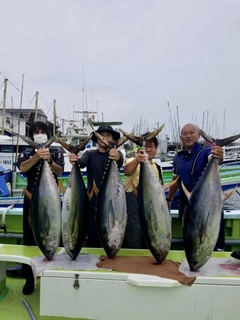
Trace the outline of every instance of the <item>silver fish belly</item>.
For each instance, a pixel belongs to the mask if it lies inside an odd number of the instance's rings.
[[[146,163],[141,163],[140,171],[139,186],[138,196],[139,202],[139,208],[140,220],[144,236],[148,247],[154,257],[159,264],[166,258],[171,246],[171,218],[168,207],[166,202],[165,193],[163,187],[153,171],[148,161],[144,162]]]
[[[183,218],[183,235],[186,258],[192,271],[195,271],[202,267],[210,258],[216,244],[219,235],[221,215],[222,213],[223,197],[220,180],[218,164],[217,160],[212,157],[199,180],[193,190],[189,199],[189,203]]]
[[[59,245],[61,236],[61,201],[59,192],[56,181],[51,170],[46,160],[43,160],[41,165],[39,174],[35,184],[30,205],[30,221],[33,229],[33,233],[37,244],[42,252],[48,260],[51,260],[55,253]]]
[[[127,221],[127,217],[126,198],[125,190],[118,170],[115,161],[109,161],[107,170],[99,191],[98,200],[97,211],[96,215],[100,239],[103,247],[106,253],[109,258],[114,258],[117,253],[121,247],[124,238]]]
[[[77,164],[74,164],[71,172],[69,178],[68,183],[66,189],[64,193],[62,207],[62,238],[64,247],[69,256],[74,260],[76,259],[83,245],[87,232],[88,221],[89,213],[89,202],[86,188],[83,180],[81,171]]]

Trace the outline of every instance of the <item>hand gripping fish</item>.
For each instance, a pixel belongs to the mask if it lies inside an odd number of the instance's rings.
[[[114,258],[120,249],[125,235],[127,219],[126,196],[124,186],[122,181],[115,161],[109,159],[99,191],[98,196],[96,217],[100,240],[107,255],[110,259]],[[102,136],[95,131],[95,136],[111,149],[113,147],[112,143],[110,143]],[[114,143],[114,146],[118,148],[129,139],[125,137]]]
[[[44,255],[48,260],[52,259],[59,245],[61,236],[61,201],[58,187],[55,179],[47,161],[48,160],[40,160],[40,163],[32,195],[26,190],[26,195],[31,199],[29,212],[30,216],[30,223],[32,227],[35,240],[38,246]],[[21,136],[24,141],[36,148],[49,147],[55,139],[54,137],[50,138],[43,146],[33,141]]]
[[[166,200],[165,190],[153,171],[148,161],[140,164],[140,173],[138,191],[138,197],[140,221],[146,243],[152,254],[158,263],[160,263],[166,258],[171,246],[171,218]],[[139,146],[143,146],[150,139],[157,135],[162,130],[163,126],[150,133],[144,137],[137,137],[120,130],[128,138]]]
[[[73,166],[71,171],[65,191],[63,196],[62,207],[62,238],[64,247],[68,255],[74,260],[76,259],[78,255],[82,248],[85,239],[87,234],[89,215],[89,201],[86,186],[85,186],[80,167],[80,165],[76,162]],[[91,138],[91,136],[86,139],[78,146],[72,146],[67,144],[59,138],[57,140],[62,146],[72,153],[78,154],[78,152],[84,150],[87,144]]]
[[[188,199],[188,205],[183,217],[183,237],[186,257],[190,268],[193,271],[200,269],[210,258],[216,244],[218,237],[220,228],[220,224],[223,202],[223,197],[219,173],[218,160],[212,156],[200,178],[190,194],[183,185],[184,191]],[[234,141],[240,137],[240,134],[223,139],[214,139],[206,134],[206,133],[199,128],[199,133],[204,139],[213,144],[220,146],[226,145]]]

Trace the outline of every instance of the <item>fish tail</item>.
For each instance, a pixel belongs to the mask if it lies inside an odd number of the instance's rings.
[[[87,144],[90,140],[92,136],[91,134],[90,136],[81,143],[79,145],[75,146],[70,145],[68,144],[64,141],[57,137],[55,137],[57,141],[58,142],[66,149],[71,153],[77,154],[81,151],[84,150]]]
[[[199,132],[200,135],[208,142],[212,145],[222,146],[220,147],[222,147],[227,145],[231,143],[239,138],[240,138],[240,134],[232,136],[222,139],[215,139],[209,135],[205,133],[202,129],[198,128]]]

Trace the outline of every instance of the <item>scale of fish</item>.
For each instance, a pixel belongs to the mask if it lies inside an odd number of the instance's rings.
[[[47,161],[48,160],[41,159],[39,165],[37,175],[32,194],[25,190],[26,196],[31,200],[29,210],[30,222],[35,240],[41,251],[48,260],[52,259],[59,245],[61,237],[61,201],[58,187],[56,181]],[[21,136],[24,141],[35,148],[46,148],[50,146],[55,139],[54,137],[50,138],[43,146],[33,141],[27,139]]]
[[[86,187],[83,179],[80,166],[77,161],[73,166],[71,172],[69,176],[67,185],[64,192],[62,204],[62,209],[61,213],[62,217],[62,223],[61,227],[62,233],[62,239],[64,247],[68,255],[74,260],[76,259],[80,252],[86,238],[88,228],[89,214],[89,200]],[[57,141],[65,148],[70,152],[77,154],[81,151],[85,149],[85,147],[91,138],[91,136],[86,139],[78,146],[72,146],[57,138]]]
[[[127,222],[127,215],[126,196],[124,186],[122,181],[115,161],[109,159],[105,173],[99,189],[97,204],[97,208],[96,217],[99,235],[102,246],[110,259],[113,259],[121,248],[124,239]],[[108,142],[105,138],[96,132],[95,134],[104,144],[110,148],[114,147],[118,148],[129,139],[125,137],[119,140],[113,144]]]
[[[220,229],[220,224],[223,202],[223,196],[219,172],[218,160],[212,156],[197,183],[190,194],[182,183],[183,189],[188,199],[188,205],[185,210],[183,217],[183,238],[186,257],[191,271],[196,271],[206,264],[211,256],[217,241]],[[198,129],[201,136],[210,143],[219,146],[227,145],[240,137],[240,134],[223,139],[213,139],[200,129]]]
[[[138,192],[139,214],[141,226],[146,243],[153,256],[159,264],[165,259],[170,249],[172,236],[171,229],[171,218],[166,200],[165,191],[163,186],[157,178],[150,165],[149,161],[143,162],[140,163],[140,174],[139,179]],[[138,137],[120,130],[126,137],[137,144],[139,146],[143,148],[147,141],[148,141],[158,134],[162,129],[164,125],[143,137]]]

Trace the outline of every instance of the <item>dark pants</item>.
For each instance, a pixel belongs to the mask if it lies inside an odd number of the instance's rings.
[[[136,195],[132,192],[126,192],[127,211],[127,215],[128,217],[126,229],[125,236],[122,247],[127,248],[136,249],[140,249],[145,247],[145,244],[143,240],[143,235],[141,227],[139,218],[138,205],[138,201]]]
[[[89,220],[88,235],[87,241],[88,247],[99,248],[101,248],[102,247],[98,231],[96,219],[96,211],[95,207],[91,207],[90,210]]]
[[[24,199],[23,216],[23,245],[32,246],[36,246],[36,242],[33,233],[33,231],[30,225],[29,220],[29,213],[30,201],[25,195]],[[22,273],[23,277],[27,280],[32,280],[33,282],[33,274],[31,266],[26,264],[22,264]]]

